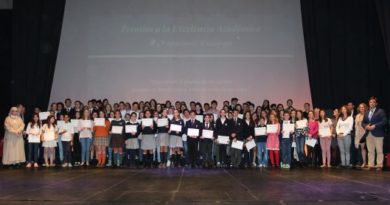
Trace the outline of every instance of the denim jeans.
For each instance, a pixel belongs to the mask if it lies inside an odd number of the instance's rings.
[[[62,162],[64,157],[62,156],[64,156],[63,153],[63,149],[62,140],[61,140],[62,138],[59,134],[58,140],[58,144],[57,142],[58,146],[58,151],[59,155],[58,155],[61,162]]]
[[[69,141],[62,141],[63,153],[64,159],[64,163],[71,163],[72,161],[72,157],[71,159],[72,154],[71,147],[71,142]]]
[[[284,164],[286,164],[290,165],[291,163],[291,146],[292,142],[290,138],[282,138],[281,141],[281,160],[282,158],[281,162]]]
[[[350,161],[351,140],[351,135],[345,135],[347,136],[337,138],[340,151],[341,161],[341,165],[344,166],[349,166],[351,162]]]
[[[80,138],[79,141],[80,139],[81,147],[81,160],[82,164],[84,162],[89,162],[90,148],[92,140],[91,138]]]
[[[39,144],[40,143],[28,143],[28,162],[30,163],[32,162],[37,163],[38,161]]]
[[[258,164],[267,165],[268,165],[268,150],[266,148],[266,142],[258,142],[256,143],[257,147],[257,154]]]
[[[306,161],[305,158],[304,150],[305,142],[305,136],[303,135],[298,135],[296,138],[296,148],[298,156],[298,158],[300,162],[304,162]]]

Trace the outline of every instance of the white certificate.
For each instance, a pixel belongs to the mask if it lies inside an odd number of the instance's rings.
[[[126,125],[125,128],[125,132],[128,133],[136,133],[137,131],[137,125]]]
[[[283,124],[283,131],[289,133],[294,131],[294,129],[295,125],[291,123],[285,123],[287,124]]]
[[[297,128],[302,129],[306,127],[307,127],[307,121],[305,120],[298,120],[300,121],[296,121],[297,127]]]
[[[28,138],[28,142],[31,143],[39,143],[40,141],[40,136],[38,135],[29,135]]]
[[[55,140],[55,133],[51,131],[49,132],[45,132],[44,135],[44,139],[43,137],[44,141],[51,141]]]
[[[230,138],[229,140],[229,136],[224,136],[218,135],[218,143],[221,144],[229,144]]]
[[[268,124],[267,127],[267,134],[272,133],[272,134],[277,133],[278,125],[276,124]]]
[[[182,130],[182,126],[180,125],[175,124],[171,124],[170,126],[170,130],[176,132],[181,132]]]
[[[78,127],[79,125],[79,120],[77,119],[71,119],[71,124],[72,122],[73,127]]]
[[[95,126],[105,126],[105,118],[95,118],[94,121]]]
[[[255,131],[255,136],[262,136],[267,134],[266,131],[266,127],[256,127],[254,131]]]
[[[316,145],[317,141],[317,139],[313,138],[306,140],[306,143],[305,144],[311,147],[314,147]]]
[[[235,140],[237,141],[233,141],[231,147],[237,149],[242,150],[243,148],[244,142],[243,141]]]
[[[188,128],[187,133],[188,136],[199,136],[199,129],[193,128]]]
[[[236,116],[240,119],[243,119],[243,114],[238,114],[238,116]]]
[[[319,129],[319,133],[321,136],[322,137],[330,137],[332,135],[331,132],[330,128],[328,127],[324,127]]]
[[[157,122],[158,127],[164,127],[168,125],[168,118],[161,118],[163,119],[158,119]]]
[[[111,130],[113,134],[122,134],[123,128],[122,126],[112,126],[112,130]]]
[[[153,124],[153,118],[143,118],[142,121],[142,125],[146,127],[151,127]]]
[[[172,115],[174,114],[168,114],[167,117],[168,119],[172,120],[174,116]]]
[[[39,115],[39,117],[41,121],[46,120],[47,120],[47,119],[50,114],[50,112],[40,112]]]
[[[203,122],[203,115],[196,115],[195,119],[201,122],[202,124]]]
[[[203,138],[212,139],[213,139],[213,130],[208,130],[204,129],[203,128],[202,133]]]
[[[80,122],[81,126],[79,127],[84,128],[92,128],[92,121],[90,120],[80,120]]]
[[[58,128],[64,129],[65,123],[65,121],[59,120],[57,122],[57,127],[60,127]]]
[[[248,141],[245,145],[248,151],[249,151],[255,147],[256,147],[256,144],[254,140],[253,139],[249,141]]]

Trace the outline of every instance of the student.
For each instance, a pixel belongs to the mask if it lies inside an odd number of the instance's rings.
[[[253,112],[252,114],[251,112],[251,116],[253,123],[253,139],[255,139],[254,127],[256,127],[259,122],[259,117],[260,115],[255,112]],[[256,164],[257,158],[257,146],[252,149],[251,148],[252,162],[252,166],[255,167],[257,166],[257,162]],[[255,142],[256,144],[256,139]],[[259,112],[260,114],[260,111]]]
[[[43,125],[42,130],[43,135],[42,138],[43,143],[42,145],[44,148],[44,160],[46,162],[42,165],[45,167],[53,167],[55,166],[54,162],[55,158],[55,148],[57,145],[58,131],[57,127],[55,123],[55,118],[53,115],[49,115],[47,119],[47,123]],[[49,160],[50,158],[50,162],[49,164]]]
[[[132,111],[131,115],[127,114],[126,119],[128,118],[130,119],[126,122],[126,126],[136,126],[136,132],[132,132],[128,133],[126,132],[125,136],[126,152],[127,166],[133,168],[136,166],[137,153],[139,150],[139,146],[138,137],[141,131],[141,128],[139,123],[137,120],[137,113]]]
[[[106,119],[105,114],[106,113],[102,110],[100,111],[99,112],[99,118],[103,118],[104,120],[104,126],[96,126],[96,124],[93,128],[94,134],[94,139],[93,143],[95,147],[95,149],[97,153],[97,161],[98,159],[97,167],[103,167],[105,166],[106,158],[106,149],[109,145],[109,133],[111,125],[110,121]]]
[[[213,165],[212,151],[214,139],[215,139],[215,133],[213,133],[213,139],[208,138],[204,138],[204,134],[205,130],[210,130],[214,131],[214,124],[210,121],[213,114],[206,114],[204,118],[204,123],[202,123],[202,128],[201,126],[202,133],[200,139],[200,152],[202,156],[203,163],[203,167],[206,168],[211,168]]]
[[[166,168],[168,157],[168,147],[170,142],[170,138],[168,133],[169,129],[170,121],[167,116],[168,114],[168,109],[164,109],[161,114],[161,118],[157,120],[166,120],[167,124],[164,126],[159,127],[157,128],[158,134],[157,141],[160,148],[160,154],[161,162],[159,166],[159,168]]]
[[[293,128],[292,131],[289,127],[290,125],[294,125],[291,121],[289,112],[285,112],[283,116],[283,121],[281,124],[281,154],[282,158],[281,163],[281,168],[290,169],[291,163],[291,147],[294,130]]]
[[[342,106],[340,109],[341,116],[339,118],[337,122],[336,129],[337,136],[339,148],[340,148],[341,166],[344,167],[350,167],[351,165],[350,159],[351,139],[351,132],[354,124],[353,122],[353,118],[348,110],[346,106]]]
[[[226,113],[224,109],[223,108],[220,112],[219,118],[216,121],[216,135],[219,136],[230,136],[231,128],[231,122],[230,120],[226,118]],[[219,157],[219,161],[217,158],[217,166],[220,167],[220,166],[225,167],[228,165],[227,156],[227,145],[225,144],[220,144],[218,143]],[[218,142],[218,138],[217,141]]]
[[[151,168],[152,167],[153,155],[153,151],[156,147],[155,135],[157,126],[156,121],[155,123],[154,119],[151,125],[144,125],[141,121],[142,138],[141,145],[141,149],[142,147],[144,157],[143,158],[145,163],[145,167]],[[152,115],[151,111],[147,110],[145,111],[144,112],[144,119],[151,119]]]
[[[79,126],[75,126],[75,124],[73,124],[74,126],[73,147],[72,158],[74,166],[80,166],[81,160],[81,145],[79,135]],[[81,119],[81,115],[80,111],[79,111],[75,109],[75,118],[70,121],[76,120],[80,120]],[[77,101],[74,103],[78,102],[79,104],[79,101]]]
[[[39,168],[38,162],[39,146],[40,142],[40,138],[42,131],[42,126],[39,118],[39,114],[34,114],[32,120],[28,124],[26,129],[26,133],[28,136],[28,163],[26,167],[29,168],[33,165],[35,168]]]
[[[173,118],[170,123],[170,128],[168,132],[170,135],[170,141],[169,146],[171,149],[171,155],[170,160],[172,163],[171,162],[171,166],[180,166],[180,162],[181,158],[182,158],[180,149],[183,148],[183,142],[182,137],[184,129],[185,124],[183,120],[180,118],[180,114],[178,110],[176,108],[173,112]],[[181,131],[172,131],[171,129],[171,125],[173,124],[181,126]],[[188,113],[187,109],[184,113]]]
[[[196,166],[197,159],[198,153],[198,149],[199,135],[189,135],[188,133],[188,129],[190,128],[194,129],[198,129],[200,135],[201,124],[198,120],[194,119],[196,118],[196,113],[195,111],[191,111],[190,114],[190,119],[191,120],[187,121],[185,128],[185,133],[187,133],[188,139],[187,137],[188,149],[189,161],[191,168],[195,168]]]
[[[309,111],[308,116],[308,139],[316,139],[317,141],[314,147],[308,146],[307,147],[307,152],[308,160],[311,166],[318,166],[319,164],[319,155],[318,140],[318,135],[319,125],[317,120],[315,120],[313,111]]]
[[[115,110],[115,117],[111,122],[110,132],[111,136],[111,140],[110,144],[113,150],[113,162],[115,163],[116,167],[120,167],[122,162],[122,158],[124,143],[125,123],[125,122],[122,118],[121,113],[118,109],[116,112]],[[123,128],[122,129],[122,132],[118,133],[114,133],[113,130],[113,128],[114,126]]]
[[[296,112],[295,139],[296,143],[296,147],[298,158],[299,161],[302,166],[305,165],[306,161],[305,152],[305,141],[307,136],[308,126],[308,122],[306,118],[304,118],[303,113],[300,109]],[[303,127],[298,127],[298,121],[303,124]]]
[[[274,113],[271,113],[269,118],[269,124],[276,125],[277,127],[277,131],[274,133],[268,133],[267,136],[267,148],[269,153],[269,157],[271,162],[272,167],[279,167],[279,155],[280,143],[279,139],[280,131],[280,125],[278,119]]]
[[[355,139],[354,144],[356,149],[360,149],[360,157],[357,157],[361,159],[361,163],[360,167],[365,169],[367,162],[366,158],[367,152],[365,147],[366,145],[364,137],[364,136],[366,132],[362,125],[363,120],[364,116],[365,115],[367,110],[367,106],[365,103],[361,103],[358,107],[358,113],[355,117],[355,125],[354,123],[355,131]]]
[[[108,167],[111,167],[112,165],[113,154],[113,150],[110,143],[111,143],[111,134],[109,131],[108,142],[109,140],[108,146],[106,150],[107,154],[107,164],[104,166]],[[111,111],[108,116],[108,120],[110,121],[110,124],[112,120],[115,119],[115,112],[113,111]]]
[[[83,165],[89,166],[90,148],[92,140],[92,122],[90,116],[90,112],[87,108],[83,112],[83,116],[81,120],[79,122],[79,139],[81,146],[81,162],[80,166],[85,166]]]
[[[333,129],[331,130],[333,131],[332,133],[331,152],[331,165],[334,166],[339,166],[341,161],[340,157],[340,153],[338,144],[337,137],[336,128],[339,117],[340,116],[339,109],[337,109],[337,108],[333,110],[333,117],[331,118],[332,122]]]
[[[251,140],[254,139],[254,130],[255,124],[252,118],[251,114],[249,110],[247,110],[244,114],[243,126],[242,131],[243,129],[243,139],[246,143],[247,142]],[[245,146],[243,150],[244,154],[244,160],[242,164],[245,167],[251,167],[252,163],[251,162],[251,157],[250,155],[252,150],[247,150],[247,148]]]
[[[331,167],[331,157],[330,151],[331,141],[333,129],[332,121],[328,118],[327,119],[326,114],[324,110],[320,110],[319,123],[319,132],[320,142],[322,153],[322,163],[321,168],[327,167]],[[329,131],[329,134],[322,133],[321,130],[325,130],[325,129]]]
[[[242,119],[238,118],[239,111],[238,110],[234,110],[233,113],[233,117],[231,123],[231,130],[230,139],[232,143],[238,141],[236,140],[243,141],[244,139],[243,133],[244,135],[243,129],[243,125],[244,123]],[[230,152],[231,150],[231,167],[238,168],[241,162],[241,152],[242,150],[231,147]]]
[[[60,126],[58,126],[59,134],[61,137],[61,141],[63,149],[63,163],[62,167],[72,167],[71,163],[72,147],[73,140],[74,128],[70,120],[69,114],[65,113],[64,116],[64,124]]]
[[[260,136],[255,136],[255,140],[257,148],[257,155],[258,163],[258,167],[267,167],[268,165],[268,152],[266,146],[267,139],[267,135],[258,135]],[[266,121],[264,117],[260,117],[260,119],[256,125],[255,127],[266,127]]]

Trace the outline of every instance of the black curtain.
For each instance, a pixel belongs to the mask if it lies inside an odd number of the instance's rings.
[[[384,44],[386,51],[387,60],[389,71],[390,69],[390,1],[388,0],[376,0],[375,3],[376,3],[376,7],[378,12],[378,16],[384,41],[385,44]]]
[[[336,1],[320,0],[301,0],[302,19],[309,78],[313,102],[314,106],[325,108],[333,108],[338,107],[348,102],[352,102],[356,105],[361,102],[367,102],[370,96],[377,96],[379,99],[379,103],[389,114],[390,110],[390,70],[387,63],[384,40],[381,31],[377,8],[374,1],[370,0],[340,0]]]
[[[32,113],[34,106],[46,110],[48,106],[58,49],[65,4],[65,0],[35,0],[31,1],[19,0],[15,0],[13,5],[12,40],[12,66],[11,91],[10,104],[23,103],[26,107],[26,118]]]

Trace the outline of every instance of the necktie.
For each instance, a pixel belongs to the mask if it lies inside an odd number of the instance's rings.
[[[210,128],[209,127],[208,123],[206,123],[206,129]]]
[[[368,115],[370,122],[372,117],[372,116],[374,112],[374,109],[371,109],[369,113],[369,117]]]

